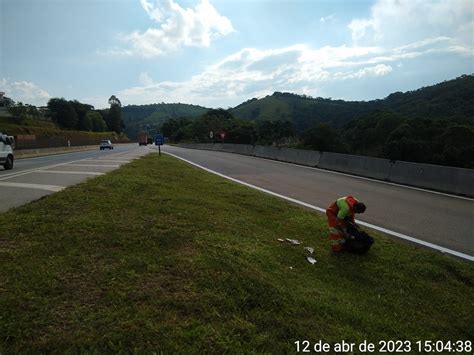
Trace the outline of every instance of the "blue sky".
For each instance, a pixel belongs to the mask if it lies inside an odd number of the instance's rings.
[[[124,105],[137,104],[182,102],[212,107],[231,107],[253,97],[261,97],[280,91],[349,100],[368,100],[385,97],[392,92],[412,90],[474,72],[474,6],[472,0],[376,0],[370,1],[260,0],[0,0],[0,90],[16,101],[44,106],[51,97],[63,97],[91,104],[98,108],[106,107],[108,98],[114,93]]]

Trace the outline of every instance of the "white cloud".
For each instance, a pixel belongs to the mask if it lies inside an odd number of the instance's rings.
[[[320,18],[320,23],[324,24],[327,23],[333,22],[335,20],[335,16],[336,15],[333,14],[323,17]]]
[[[334,76],[339,79],[348,79],[361,78],[369,76],[377,77],[384,76],[388,74],[392,71],[392,67],[387,65],[381,64],[371,67],[365,67],[357,71],[350,73],[336,73]]]
[[[193,8],[183,8],[178,3],[173,0],[141,0],[141,4],[144,9],[151,19],[160,25],[156,28],[150,28],[143,32],[137,31],[121,36],[122,41],[128,44],[130,48],[122,49],[115,48],[108,51],[109,54],[116,54],[133,55],[145,57],[153,57],[163,55],[170,52],[175,51],[182,47],[209,47],[212,41],[220,37],[225,36],[235,31],[230,20],[226,17],[219,14],[213,5],[207,0],[199,0],[198,4]]]
[[[354,19],[348,26],[352,34],[352,38],[355,43],[370,45],[382,43],[386,46],[399,46],[407,42],[416,42],[427,38],[448,37],[460,43],[472,46],[474,29],[473,20],[473,0],[377,0],[372,7],[368,18]]]
[[[35,84],[31,82],[23,81],[12,81],[8,79],[4,78],[0,80],[0,91],[5,92],[5,96],[6,96],[12,99],[16,102],[21,102],[24,104],[30,104],[38,106],[46,105],[47,101],[51,98],[51,95],[45,90],[41,88]]]
[[[245,48],[222,59],[188,80],[180,82],[156,82],[146,73],[140,74],[139,80],[141,85],[123,90],[117,94],[124,103],[183,102],[215,107],[237,104],[251,97],[259,97],[277,91],[287,91],[314,96],[319,95],[321,85],[346,80],[375,80],[401,68],[401,60],[406,61],[433,54],[433,50],[449,52],[450,48],[436,47],[437,44],[445,43],[443,37],[435,40],[415,43],[390,49],[379,47],[348,46],[313,48],[303,45],[295,45],[283,48],[264,50],[253,48]]]
[[[140,74],[139,85],[117,93],[124,103],[183,102],[215,107],[237,104],[251,97],[259,97],[277,91],[287,91],[314,96],[320,95],[322,86],[342,82],[362,80],[376,82],[381,78],[402,71],[406,63],[419,61],[439,55],[474,58],[472,7],[472,0],[377,0],[373,6],[369,17],[356,19],[347,24],[353,39],[352,44],[315,48],[302,44],[264,50],[253,48],[244,48],[217,61],[189,79],[181,82],[158,82],[145,73]],[[228,19],[219,15],[209,2],[203,0],[193,9],[184,9],[172,0],[162,1],[160,7],[148,0],[141,0],[143,7],[151,19],[160,23],[162,27],[131,35],[136,41],[129,50],[130,54],[141,52],[143,56],[158,55],[183,46],[208,46],[214,37],[225,35],[233,31],[232,25]],[[319,18],[323,24],[334,20],[334,15]],[[207,16],[211,19],[207,24],[200,21]],[[191,28],[198,30],[190,33]]]
[[[152,79],[149,75],[148,73],[144,72],[140,74],[139,78],[139,82],[144,86],[148,86],[154,84],[153,80]]]

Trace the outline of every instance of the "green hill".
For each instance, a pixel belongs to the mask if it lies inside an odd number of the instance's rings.
[[[125,133],[131,138],[135,138],[139,132],[143,131],[151,134],[156,133],[164,122],[171,118],[186,117],[197,117],[207,112],[208,108],[200,106],[178,103],[172,103],[170,104],[162,103],[160,104],[138,105],[131,105],[122,107],[122,113],[125,126]]]
[[[447,119],[459,121],[474,121],[474,75],[464,75],[458,78],[420,89],[403,93],[396,92],[381,100],[363,101],[349,101],[320,98],[313,98],[308,96],[277,92],[261,99],[251,99],[231,109],[231,113],[238,118],[255,121],[268,120],[287,120],[292,122],[297,130],[301,132],[319,123],[326,123],[336,127],[341,127],[353,120],[369,114],[375,111],[390,111],[411,118],[418,118]]]

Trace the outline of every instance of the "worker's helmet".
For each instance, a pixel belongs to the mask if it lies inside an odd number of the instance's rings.
[[[353,210],[354,208],[354,213],[364,213],[366,209],[366,207],[364,203],[360,202],[356,202],[354,205]]]

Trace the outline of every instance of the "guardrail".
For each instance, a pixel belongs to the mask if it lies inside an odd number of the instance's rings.
[[[185,148],[221,151],[253,156],[257,157],[315,167],[386,181],[443,192],[474,197],[474,169],[469,169],[401,161],[391,161],[387,159],[327,152],[275,147],[268,146],[231,144],[179,144],[178,146]]]

